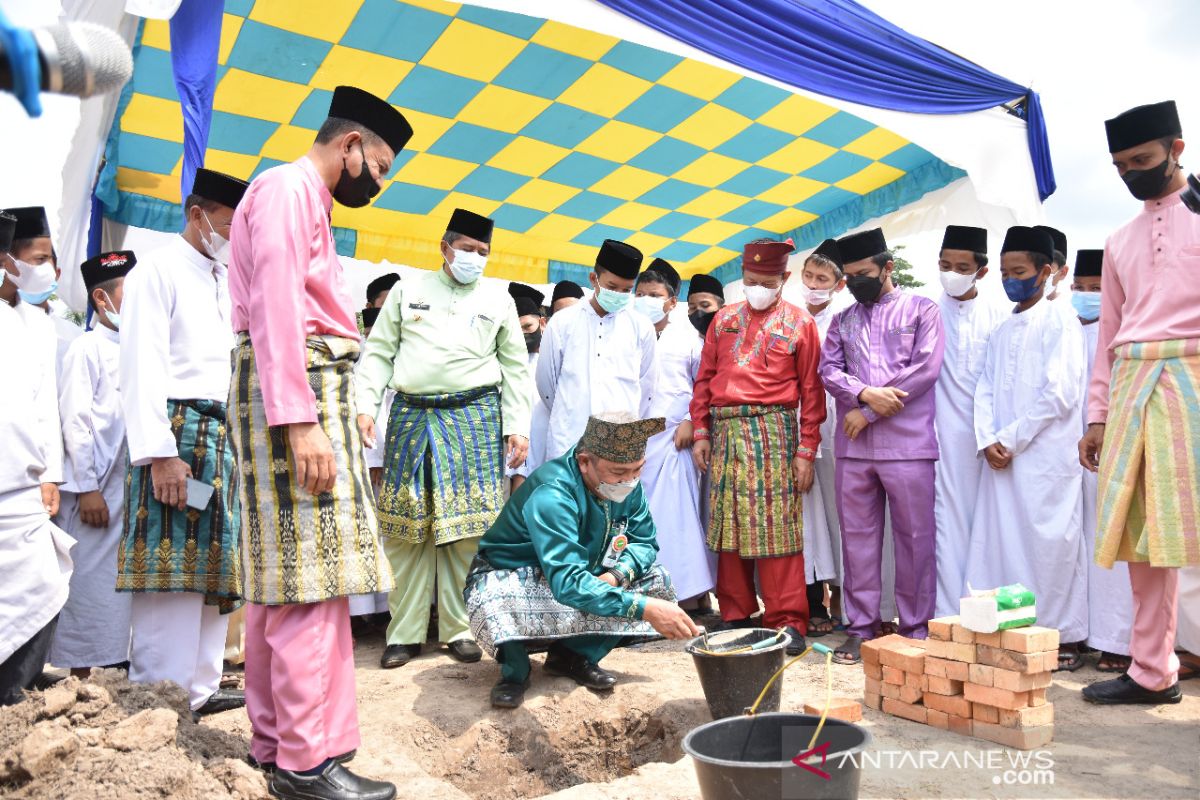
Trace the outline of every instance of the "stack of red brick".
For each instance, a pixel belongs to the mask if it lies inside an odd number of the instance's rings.
[[[986,634],[973,632],[960,625],[958,616],[930,620],[928,640],[913,640],[895,634],[864,642],[861,650],[865,674],[865,704],[874,709],[939,728],[1021,749],[1032,749],[1050,743],[1053,732],[1053,704],[1046,702],[1046,690],[1057,662],[1059,631],[1040,627],[1027,627]]]

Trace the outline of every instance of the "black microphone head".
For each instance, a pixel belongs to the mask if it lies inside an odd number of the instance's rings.
[[[85,22],[71,22],[34,30],[34,36],[43,55],[43,64],[47,71],[43,84],[47,91],[83,97],[119,90],[132,76],[133,66],[130,48],[117,32],[97,24]]]

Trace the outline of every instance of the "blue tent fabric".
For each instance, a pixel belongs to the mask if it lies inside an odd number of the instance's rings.
[[[170,21],[172,69],[182,111],[184,130],[184,155],[181,178],[181,197],[185,198],[190,194],[196,170],[203,166],[212,118],[215,86],[224,7],[224,0],[184,0]]]
[[[899,28],[853,0],[598,0],[601,4],[708,53],[793,86],[835,98],[891,110],[935,114],[967,113],[1025,100],[1018,110],[1027,123],[1029,147],[1041,200],[1048,198],[1056,189],[1046,127],[1038,94]]]

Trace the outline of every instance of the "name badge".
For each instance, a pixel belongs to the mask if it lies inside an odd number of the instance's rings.
[[[616,535],[612,540],[608,550],[602,562],[602,567],[608,569],[616,566],[623,552],[628,544],[628,539],[626,535],[622,533]]]
[[[430,310],[430,305],[426,303],[415,303],[409,303],[408,306],[410,309],[419,310]]]
[[[479,314],[472,317],[470,325],[475,328],[476,324],[487,326],[493,323],[492,319],[484,315]]]

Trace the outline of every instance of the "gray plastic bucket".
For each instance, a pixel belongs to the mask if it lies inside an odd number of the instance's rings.
[[[703,800],[854,800],[858,799],[861,774],[861,753],[873,744],[871,734],[862,727],[836,719],[828,718],[814,747],[828,743],[824,765],[819,755],[808,758],[807,763],[827,774],[827,778],[795,765],[791,759],[806,751],[820,716],[790,713],[768,713],[720,719],[693,729],[683,740],[682,747],[692,758]]]
[[[692,655],[707,703],[714,719],[743,714],[755,701],[774,673],[783,666],[786,646],[790,643],[790,637],[783,635],[778,643],[748,652],[723,655],[710,655],[697,651],[702,648],[718,652],[777,638],[777,631],[763,628],[734,629],[709,635],[707,642],[703,636],[692,639],[686,648]],[[780,705],[783,675],[772,684],[759,707],[760,712],[779,711]]]

